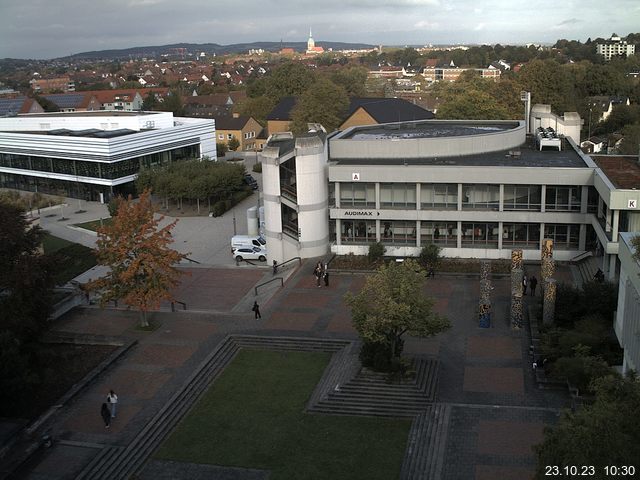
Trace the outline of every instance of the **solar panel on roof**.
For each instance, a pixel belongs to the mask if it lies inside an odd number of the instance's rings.
[[[60,108],[76,108],[80,106],[85,95],[83,94],[66,94],[62,95],[47,95],[43,97],[54,103]]]
[[[0,115],[15,114],[19,112],[25,100],[25,97],[20,97],[16,98],[12,98],[0,99]]]

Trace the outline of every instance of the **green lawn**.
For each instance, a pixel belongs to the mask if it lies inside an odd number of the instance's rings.
[[[74,226],[82,228],[96,232],[99,227],[103,225],[110,225],[113,219],[109,218],[105,218],[103,219],[95,220],[79,224],[75,224]]]
[[[411,422],[409,419],[394,419],[308,414],[304,413],[304,407],[330,358],[330,354],[299,352],[284,352],[241,350],[233,361],[166,441],[156,454],[159,459],[271,470],[271,480],[333,479],[377,479],[386,480],[398,478]]]
[[[49,234],[46,234],[43,240],[43,245],[44,253],[55,257],[55,266],[54,277],[56,285],[62,285],[96,265],[96,260],[95,255],[92,249],[85,246],[67,241]]]

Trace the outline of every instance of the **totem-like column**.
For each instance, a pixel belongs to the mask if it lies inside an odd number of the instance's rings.
[[[511,270],[511,299],[510,318],[511,328],[518,329],[522,327],[523,317],[523,280],[524,272],[522,268],[516,268]]]
[[[514,329],[518,329],[522,328],[523,322],[523,298],[522,294],[518,295],[513,295],[511,299],[511,327]]]
[[[552,324],[554,320],[557,284],[555,279],[550,278],[546,281],[545,286],[543,294],[543,322],[545,325]]]
[[[488,260],[482,260],[480,263],[480,277],[481,281],[484,280],[489,280],[489,279],[491,272],[491,262]]]
[[[479,322],[479,326],[483,328],[490,328],[491,310],[491,302],[490,297],[492,288],[491,281],[489,278],[491,269],[490,261],[481,261],[480,268],[480,295],[478,311]]]
[[[522,269],[523,267],[523,251],[520,249],[516,249],[511,251],[511,270],[518,269]]]

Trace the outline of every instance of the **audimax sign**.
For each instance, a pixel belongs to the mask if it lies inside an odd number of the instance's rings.
[[[378,216],[381,214],[378,212],[363,210],[360,211],[356,210],[348,210],[343,213],[344,216],[359,218],[364,218]]]

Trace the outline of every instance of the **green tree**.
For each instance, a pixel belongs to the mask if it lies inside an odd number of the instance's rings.
[[[228,149],[231,151],[235,151],[240,147],[240,143],[238,139],[234,136],[232,136],[232,137],[227,143],[228,145]]]
[[[159,104],[158,110],[168,112],[172,112],[175,116],[179,116],[183,115],[183,106],[182,99],[180,93],[176,90],[171,90],[162,103]]]
[[[409,260],[399,264],[395,262],[381,266],[375,274],[367,277],[363,289],[357,294],[347,293],[345,300],[352,312],[352,319],[355,329],[365,342],[387,345],[390,357],[399,357],[402,347],[402,336],[406,333],[418,337],[429,337],[441,333],[450,327],[449,321],[433,310],[434,301],[424,295],[424,273],[416,262]]]
[[[419,261],[423,268],[427,269],[427,271],[436,270],[441,258],[441,248],[433,243],[428,243],[422,247],[419,258]]]
[[[307,67],[300,63],[288,61],[279,66],[274,69],[267,75],[261,79],[254,82],[248,87],[247,92],[250,97],[257,97],[263,95],[273,100],[274,104],[280,101],[283,97],[290,96],[297,96],[303,94],[314,81],[315,77],[312,71]]]
[[[368,77],[368,72],[366,68],[358,66],[351,67],[343,68],[332,73],[329,78],[335,84],[343,87],[349,97],[364,97],[366,93],[365,85]]]
[[[594,381],[595,401],[592,405],[586,405],[574,413],[566,411],[555,426],[546,428],[543,443],[535,448],[538,460],[536,479],[548,478],[545,474],[545,465],[588,465],[596,467],[597,478],[604,478],[604,467],[611,465],[636,465],[640,455],[640,383],[634,376],[623,378],[613,374]]]
[[[291,128],[294,133],[303,133],[307,131],[307,123],[320,123],[329,132],[335,130],[343,121],[349,105],[349,100],[346,92],[344,88],[336,85],[328,79],[321,78],[312,85],[299,99],[292,113],[292,119]]]
[[[534,60],[524,65],[518,75],[518,80],[526,90],[530,91],[532,95],[532,103],[550,104],[553,111],[561,114],[566,111],[576,111],[575,88],[567,69],[553,60]]]
[[[260,123],[263,127],[266,126],[266,117],[276,105],[276,102],[271,98],[264,95],[263,96],[253,97],[248,97],[240,102],[233,110],[243,116],[251,117]]]
[[[0,406],[0,416],[9,415],[18,398],[37,386],[39,379],[36,363],[38,350],[36,343],[41,333],[46,329],[51,307],[53,281],[51,260],[38,252],[44,233],[39,227],[30,225],[21,209],[16,206],[0,202]]]
[[[149,92],[146,96],[143,101],[142,108],[143,111],[153,111],[159,108],[159,103],[154,93],[153,92]]]
[[[136,308],[140,313],[140,327],[148,327],[147,312],[159,307],[161,300],[173,300],[172,290],[178,285],[182,272],[176,268],[176,264],[186,256],[168,247],[172,242],[171,232],[177,220],[159,229],[159,223],[164,217],[155,218],[149,190],[145,190],[136,202],[130,199],[120,202],[118,213],[111,224],[99,228],[96,252],[99,264],[109,267],[108,274],[88,284],[89,289],[99,291],[101,305],[113,300],[122,300],[127,304]]]
[[[228,147],[226,142],[218,142],[216,144],[216,148],[217,156],[220,157],[226,156],[225,155],[228,150]]]
[[[620,149],[620,153],[626,155],[638,155],[640,151],[640,123],[636,123],[634,124],[629,124],[623,127],[622,132],[624,137]]]
[[[464,95],[458,95],[446,101],[438,110],[438,118],[443,119],[475,119],[479,120],[486,119],[491,120],[504,119],[508,118],[508,112],[494,97],[487,93],[479,90],[472,89],[466,91]]]

